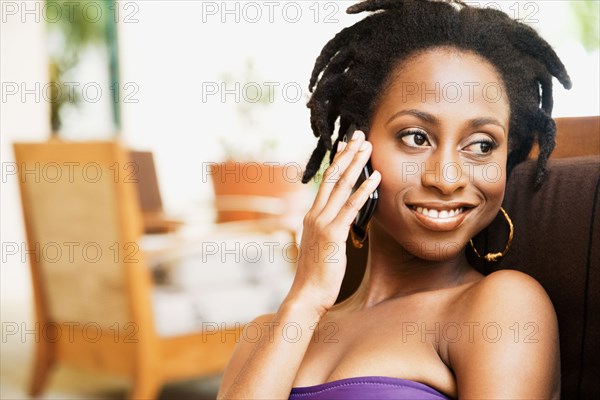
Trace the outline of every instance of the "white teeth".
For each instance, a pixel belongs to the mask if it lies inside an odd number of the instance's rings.
[[[444,219],[453,217],[463,212],[463,208],[462,207],[452,210],[441,210],[429,209],[421,207],[413,207],[417,212],[428,217],[436,219]]]

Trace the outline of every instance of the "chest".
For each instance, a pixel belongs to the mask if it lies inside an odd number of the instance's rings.
[[[440,346],[444,346],[444,331],[447,321],[440,319],[439,312],[435,308],[428,311],[413,309],[410,313],[387,309],[363,311],[342,316],[325,318],[311,330],[312,339],[296,376],[294,387],[308,386],[350,377],[369,376],[395,377],[418,381],[437,388],[446,393],[453,394],[456,390],[455,380],[452,372],[440,356]]]

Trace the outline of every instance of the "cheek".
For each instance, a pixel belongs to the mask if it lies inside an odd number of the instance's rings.
[[[410,189],[420,185],[420,177],[414,162],[403,160],[391,151],[384,150],[373,154],[371,161],[372,167],[380,172],[382,175],[381,181],[377,189],[379,194],[379,200],[376,212],[383,218],[396,218],[400,208],[403,204],[403,195]]]
[[[474,170],[471,178],[474,184],[485,197],[487,202],[495,206],[500,207],[504,197],[506,182],[506,171],[505,164],[501,162],[493,162],[478,166]]]
[[[385,149],[380,146],[377,146],[377,143],[373,143],[373,150],[370,161],[373,169],[379,171],[381,174],[381,181],[377,188],[379,198],[375,214],[380,216],[389,215],[390,193],[392,193],[393,187],[393,170],[390,166],[390,161],[392,161]]]

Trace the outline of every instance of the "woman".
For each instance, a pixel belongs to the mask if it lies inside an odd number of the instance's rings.
[[[472,237],[485,228],[500,213],[507,177],[514,166],[526,158],[536,136],[540,147],[536,185],[542,184],[547,159],[554,146],[555,125],[551,118],[552,102],[551,82],[554,75],[568,89],[572,83],[554,51],[534,30],[497,10],[472,8],[463,4],[431,1],[370,0],[350,7],[347,12],[378,11],[337,35],[325,46],[315,64],[310,84],[311,126],[319,141],[305,172],[303,183],[315,175],[327,150],[335,148],[317,195],[304,220],[297,273],[289,293],[275,314],[260,316],[250,324],[263,330],[259,340],[240,340],[223,378],[218,398],[560,398],[560,368],[557,321],[553,306],[543,288],[530,276],[507,269],[483,276],[468,263],[464,252]],[[368,259],[366,273],[358,290],[345,301],[334,305],[346,269],[345,244],[356,215],[376,187],[380,198],[368,228]],[[374,172],[354,193],[352,188],[369,158]],[[347,144],[340,140],[352,122],[360,129]],[[516,331],[529,323],[536,333],[527,340]],[[331,142],[336,118],[341,118],[337,141]]]

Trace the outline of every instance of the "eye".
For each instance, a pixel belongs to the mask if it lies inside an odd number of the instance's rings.
[[[426,144],[430,145],[427,137],[427,133],[421,130],[411,129],[413,130],[408,130],[400,132],[398,136],[403,143],[410,147],[420,147]]]
[[[464,150],[474,153],[478,155],[485,155],[490,154],[493,150],[497,148],[497,144],[491,140],[479,140],[466,146]]]

